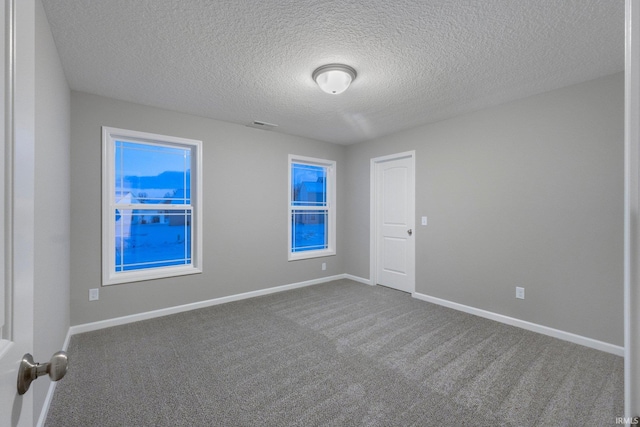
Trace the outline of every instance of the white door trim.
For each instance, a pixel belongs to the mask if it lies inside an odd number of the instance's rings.
[[[378,190],[376,187],[376,164],[398,159],[410,158],[413,163],[413,169],[415,170],[415,150],[409,151],[378,157],[372,158],[370,162],[370,277],[370,284],[375,286],[377,283],[377,248],[378,244],[377,235],[377,211],[376,206],[378,194]],[[415,293],[415,265],[412,274],[413,283],[411,285],[411,294]],[[415,239],[410,239],[410,244],[415,255]],[[410,195],[415,199],[415,192]],[[414,188],[415,186],[415,173],[414,174]]]
[[[638,214],[640,207],[640,163],[638,157],[640,153],[640,4],[634,0],[626,0],[625,23],[626,27],[625,44],[625,207],[624,252],[624,303],[625,365],[625,417],[640,416],[640,247],[640,230]]]

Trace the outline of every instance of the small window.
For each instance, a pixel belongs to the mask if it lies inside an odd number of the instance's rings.
[[[336,185],[334,161],[289,155],[289,208],[288,212],[289,250],[289,260],[294,260],[325,256],[335,255],[336,225],[335,204],[335,191]]]
[[[199,166],[201,157],[201,141],[103,127],[103,285],[153,279],[201,272],[200,264],[201,250],[201,171]]]

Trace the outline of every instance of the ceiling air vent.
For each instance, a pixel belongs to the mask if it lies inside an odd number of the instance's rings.
[[[252,121],[254,122],[246,126],[250,127],[265,130],[273,130],[278,125],[259,121]]]

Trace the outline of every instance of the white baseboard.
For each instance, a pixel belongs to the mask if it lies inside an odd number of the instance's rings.
[[[319,284],[341,279],[352,278],[345,274],[341,274],[290,284],[238,294],[172,307],[110,319],[100,321],[77,325],[70,327],[70,335],[93,331],[135,322],[193,310],[230,302],[256,297],[298,288]]]
[[[624,347],[618,346],[608,343],[568,332],[533,323],[469,306],[434,297],[415,292],[411,295],[417,299],[443,306],[499,322],[556,338],[602,351],[620,356],[624,356]]]
[[[349,274],[345,274],[341,275],[344,276],[341,278],[347,279],[358,282],[364,284],[368,285],[372,285],[371,280]]]

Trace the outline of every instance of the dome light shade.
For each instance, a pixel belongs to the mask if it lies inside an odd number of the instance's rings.
[[[330,64],[319,67],[312,74],[313,79],[324,92],[331,94],[340,94],[346,90],[357,75],[356,70],[349,66],[340,64]]]

